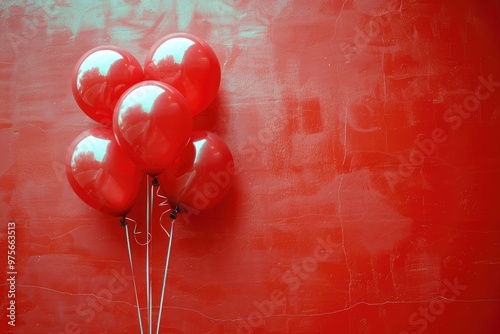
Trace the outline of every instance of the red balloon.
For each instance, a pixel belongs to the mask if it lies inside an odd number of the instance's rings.
[[[140,63],[128,52],[115,46],[100,46],[89,51],[80,58],[73,71],[72,78],[72,90],[74,98],[81,109],[92,119],[107,126],[111,126],[113,111],[116,104],[121,95],[129,88],[143,79],[143,72]]]
[[[192,116],[184,97],[172,86],[156,81],[144,81],[133,86],[121,97],[116,106],[113,122],[113,129],[118,142],[122,148],[126,151],[135,163],[146,173],[152,176],[156,176],[162,172],[169,166],[188,144],[192,131]]]
[[[168,35],[156,42],[147,54],[145,65],[145,79],[158,80],[170,84],[180,91],[186,99],[191,110],[193,116],[206,109],[216,96],[220,84],[221,72],[219,62],[215,53],[209,45],[201,39],[190,34],[184,33],[177,33]]]
[[[178,206],[180,212],[190,211],[196,213],[212,207],[221,201],[229,191],[235,171],[234,160],[230,150],[223,140],[215,134],[207,131],[195,131],[190,142],[180,157],[176,160],[174,164],[158,177],[162,191],[169,201],[172,207]]]
[[[132,162],[119,146],[114,137],[113,131],[109,128],[94,128],[83,132],[74,140],[67,151],[66,162],[66,172],[68,180],[73,190],[85,203],[98,210],[116,216],[122,216],[129,212],[135,201],[143,175],[139,168]]]

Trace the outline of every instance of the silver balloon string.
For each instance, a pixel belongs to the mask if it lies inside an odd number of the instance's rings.
[[[134,235],[134,239],[137,244],[141,246],[145,246],[148,245],[151,240],[151,234],[149,233],[147,233],[147,238],[145,243],[141,243],[137,238],[138,234],[139,235],[143,233],[136,230],[138,226],[136,221],[132,219],[128,218],[126,219],[130,220],[134,222],[134,229],[133,233]]]
[[[147,232],[151,237],[146,245],[146,289],[147,299],[148,329],[148,333],[151,334],[152,332],[152,322],[153,318],[152,311],[152,289],[151,274],[150,253],[152,249],[152,241],[153,237],[152,234],[151,217],[153,213],[153,205],[154,201],[153,190],[154,187],[153,182],[148,175],[147,180],[147,192],[146,215],[146,228]]]
[[[167,206],[169,205],[168,198],[160,193],[161,187],[162,186],[158,186],[156,193],[156,196],[159,198],[161,198],[162,202],[159,203],[158,206],[163,207],[163,206]],[[168,208],[164,213],[168,211],[170,211]]]
[[[132,221],[136,224],[135,220],[131,219],[127,217],[124,217],[123,223],[125,228],[127,246],[131,272],[132,274],[132,278],[136,303],[138,319],[139,324],[140,328],[140,333],[143,334],[143,328],[139,302],[137,286],[135,278],[134,266],[133,265],[132,255],[130,243],[130,239],[128,225],[126,222],[126,220]]]
[[[171,221],[170,233],[166,230],[162,223],[162,216],[171,210],[165,210],[160,217],[160,225],[166,234],[169,238],[169,243],[165,261],[164,275],[163,279],[161,295],[159,308],[158,319],[157,323],[156,334],[159,334],[161,322],[162,313],[166,286],[168,271],[172,244],[174,227],[175,219]]]

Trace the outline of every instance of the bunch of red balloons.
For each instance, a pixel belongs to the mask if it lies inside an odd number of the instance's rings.
[[[148,52],[143,70],[137,59],[127,51],[117,47],[105,46],[94,48],[81,57],[74,68],[71,85],[74,97],[81,110],[101,126],[83,132],[73,141],[68,150],[66,160],[66,172],[71,187],[82,200],[92,207],[106,213],[117,216],[125,216],[131,209],[136,199],[144,174],[148,175],[161,185],[162,190],[172,206],[180,210],[198,212],[214,206],[227,194],[234,174],[234,162],[230,150],[220,137],[207,131],[193,131],[193,117],[208,107],[217,95],[221,76],[221,69],[216,55],[210,46],[198,37],[185,33],[169,34],[156,42]]]

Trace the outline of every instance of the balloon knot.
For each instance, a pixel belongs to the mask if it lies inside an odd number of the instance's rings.
[[[159,182],[157,177],[154,177],[152,181],[152,186],[159,186]]]
[[[120,222],[121,226],[125,226],[127,225],[126,221],[126,217],[124,215],[122,219],[120,219]]]
[[[175,220],[177,217],[178,209],[179,209],[177,205],[174,210],[170,213],[170,218]]]

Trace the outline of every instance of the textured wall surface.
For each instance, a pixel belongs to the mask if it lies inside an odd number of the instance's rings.
[[[80,132],[98,125],[77,108],[71,93],[70,78],[77,59],[92,47],[109,44],[127,49],[143,63],[148,50],[159,37],[181,30],[205,39],[219,56],[223,79],[216,102],[195,118],[195,127],[218,133],[232,150],[238,170],[230,193],[218,206],[186,219],[180,216],[176,226],[160,333],[463,333],[474,334],[499,333],[500,325],[500,2],[493,0],[289,0],[269,1],[247,0],[113,0],[103,1],[51,0],[2,1],[0,5],[0,289],[2,333],[140,333],[123,226],[116,219],[88,207],[72,192],[63,170],[67,147]],[[157,222],[164,208],[155,205],[152,261],[155,316],[158,308],[167,239]],[[145,320],[145,249],[133,240],[137,282]],[[129,216],[137,221],[137,231],[144,231],[146,185]],[[8,235],[15,225],[15,265],[8,268]],[[15,301],[15,327],[8,324],[11,302]],[[144,232],[136,237],[144,242]]]

